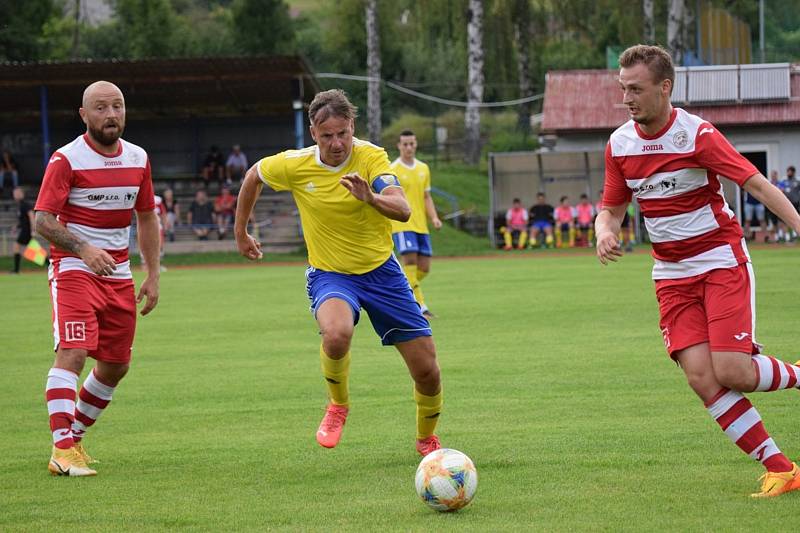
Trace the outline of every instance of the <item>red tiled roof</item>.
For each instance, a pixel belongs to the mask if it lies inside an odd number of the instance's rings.
[[[547,74],[543,108],[542,133],[593,131],[612,131],[629,119],[626,109],[622,104],[622,95],[617,82],[617,71],[603,70],[572,70],[568,71],[552,71]],[[770,103],[752,103],[728,105],[680,106],[718,126],[745,125],[800,124],[800,73],[795,66],[790,77],[792,98],[788,102]]]

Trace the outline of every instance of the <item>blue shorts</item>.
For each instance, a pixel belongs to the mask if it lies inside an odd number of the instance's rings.
[[[325,271],[309,267],[306,272],[308,296],[311,302],[311,311],[316,318],[316,311],[324,301],[333,297],[346,301],[352,309],[355,325],[359,321],[361,307],[367,312],[374,329],[380,337],[383,345],[392,345],[419,337],[432,335],[429,323],[423,316],[403,271],[393,254],[381,266],[367,273],[358,275]]]
[[[400,254],[411,253],[417,253],[424,256],[432,256],[432,251],[430,235],[408,231],[392,233],[392,236],[395,247]]]
[[[544,231],[549,228],[551,229],[552,228],[552,224],[548,221],[542,220],[538,220],[540,221],[534,221],[531,225],[532,228],[536,228],[540,231]]]

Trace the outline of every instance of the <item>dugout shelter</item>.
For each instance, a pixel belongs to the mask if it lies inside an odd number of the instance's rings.
[[[150,155],[154,177],[158,179],[197,176],[204,156],[211,145],[217,145],[225,157],[233,145],[238,143],[251,162],[266,154],[310,144],[305,113],[310,100],[320,89],[312,71],[303,58],[295,56],[267,56],[122,60],[87,60],[60,62],[0,62],[0,146],[11,151],[18,162],[23,183],[34,186],[40,183],[45,165],[52,151],[72,140],[86,128],[78,114],[83,91],[88,84],[98,80],[111,81],[120,87],[126,99],[127,123],[124,138],[145,148]]]

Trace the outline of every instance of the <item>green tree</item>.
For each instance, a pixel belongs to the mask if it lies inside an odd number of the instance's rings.
[[[293,53],[295,49],[294,25],[289,15],[288,7],[283,0],[235,0],[231,5],[233,29],[235,42],[243,53],[251,55],[266,55],[280,53]]]
[[[12,0],[0,0],[0,59],[7,61],[26,61],[42,59],[47,48],[43,38],[45,25],[52,17],[57,15],[57,7],[53,0],[27,0],[23,2]]]
[[[169,0],[117,0],[116,9],[118,33],[115,37],[124,43],[126,50],[125,56],[134,59],[150,57],[169,57],[173,55],[174,49],[174,38],[177,25],[176,15]]]

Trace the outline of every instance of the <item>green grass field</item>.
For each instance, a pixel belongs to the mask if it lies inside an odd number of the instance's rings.
[[[4,309],[0,338],[2,370],[0,409],[6,416],[6,458],[0,473],[0,531],[78,530],[85,531],[159,530],[418,531],[793,531],[799,493],[768,501],[749,500],[762,469],[729,442],[686,386],[682,374],[663,352],[650,273],[651,259],[642,250],[605,269],[591,255],[544,253],[474,259],[439,259],[425,285],[428,302],[439,317],[433,324],[444,383],[445,407],[438,432],[444,445],[465,451],[476,462],[480,480],[474,504],[453,515],[429,511],[415,495],[414,407],[409,376],[394,349],[381,347],[366,318],[356,330],[351,377],[352,411],[339,448],[322,450],[313,439],[326,400],[318,365],[318,335],[307,309],[302,265],[173,269],[163,275],[161,303],[153,314],[139,321],[133,367],[109,408],[84,442],[101,462],[97,478],[52,478],[45,469],[51,446],[43,388],[52,361],[48,289],[42,272],[0,277],[0,296]],[[800,250],[793,248],[754,250],[758,288],[759,338],[771,353],[795,360],[800,289],[794,281]],[[800,459],[796,391],[752,395],[774,439],[791,458]]]

